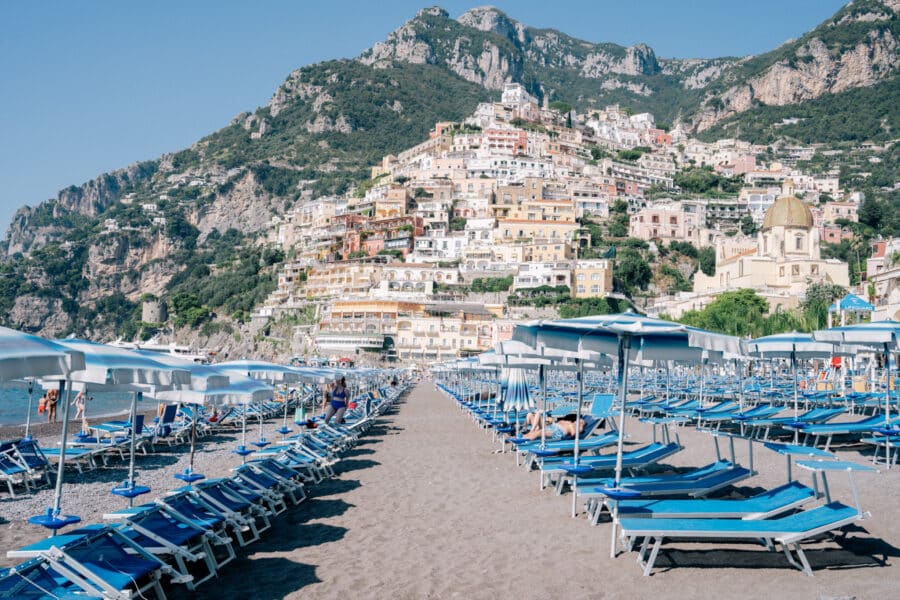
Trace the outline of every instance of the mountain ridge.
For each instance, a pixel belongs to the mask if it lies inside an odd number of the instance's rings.
[[[0,304],[7,325],[38,331],[108,334],[115,318],[133,313],[141,293],[175,294],[227,271],[231,263],[212,255],[223,239],[249,246],[283,212],[312,198],[343,193],[368,176],[370,166],[425,139],[435,122],[465,118],[478,103],[493,99],[506,82],[517,82],[543,100],[568,102],[583,111],[615,102],[655,114],[657,120],[694,129],[710,127],[763,105],[764,80],[787,99],[820,92],[815,98],[827,97],[830,89],[856,82],[870,86],[896,78],[899,0],[856,0],[812,31],[763,55],[742,58],[686,59],[658,58],[650,46],[586,42],[552,29],[530,28],[492,7],[473,8],[453,20],[443,8],[428,7],[355,59],[327,61],[292,70],[264,106],[237,115],[229,124],[185,149],[101,175],[85,184],[66,188],[52,200],[18,210],[0,248]],[[791,91],[780,84],[802,71],[813,81],[815,73],[830,73],[824,87]],[[97,319],[102,309],[115,315],[110,324]],[[844,67],[858,73],[856,79],[840,78]],[[270,285],[255,278],[248,286]],[[176,276],[195,272],[196,279]]]

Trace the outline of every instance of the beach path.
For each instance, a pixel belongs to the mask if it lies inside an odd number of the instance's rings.
[[[216,579],[189,595],[173,589],[169,596],[179,598],[437,598],[707,598],[713,590],[721,598],[742,598],[752,588],[756,597],[768,592],[806,597],[842,596],[879,591],[879,576],[892,577],[894,567],[854,570],[855,576],[835,569],[818,569],[813,579],[789,567],[780,553],[768,553],[758,546],[745,546],[734,552],[711,551],[708,546],[675,558],[701,568],[681,565],[650,578],[641,577],[632,553],[609,559],[609,524],[592,527],[584,520],[569,517],[571,496],[557,497],[549,490],[539,490],[537,474],[515,467],[513,455],[496,453],[489,434],[479,428],[430,382],[422,382],[376,425],[340,463],[338,477],[311,488],[311,499],[274,520],[274,528],[249,548]],[[707,460],[709,439],[702,435],[691,443],[697,452],[685,453],[689,461]],[[829,566],[832,554],[809,553],[814,567]],[[847,555],[834,557],[839,565]]]

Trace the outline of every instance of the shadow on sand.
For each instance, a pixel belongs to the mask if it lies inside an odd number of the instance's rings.
[[[845,569],[888,566],[890,558],[900,557],[900,550],[880,539],[869,537],[866,529],[851,525],[844,529],[849,533],[862,533],[866,537],[842,535],[826,542],[827,546],[804,545],[803,549],[813,571],[825,569]],[[709,568],[774,569],[780,568],[792,569],[782,552],[770,552],[760,547],[747,545],[746,549],[730,548],[708,549],[662,548],[654,568],[654,573],[664,572],[676,567]]]
[[[285,558],[258,558],[254,559],[242,557],[227,566],[211,585],[201,586],[193,593],[180,586],[176,588],[166,587],[167,596],[172,600],[205,599],[225,600],[236,599],[243,600],[248,598],[247,580],[251,578],[260,583],[253,587],[252,599],[257,600],[280,600],[292,593],[322,581],[317,575],[315,565],[295,562]]]

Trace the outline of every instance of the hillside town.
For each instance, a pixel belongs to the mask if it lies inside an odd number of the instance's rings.
[[[288,257],[275,290],[254,316],[258,321],[315,308],[315,325],[308,330],[306,353],[335,354],[365,353],[386,360],[430,361],[482,351],[509,337],[516,321],[555,316],[553,308],[508,300],[560,291],[575,299],[616,297],[613,281],[617,246],[641,240],[652,254],[674,243],[714,249],[715,272],[683,272],[693,289],[656,289],[635,300],[635,309],[676,319],[686,311],[703,309],[723,291],[750,288],[768,301],[771,312],[797,307],[809,285],[825,283],[850,288],[849,264],[835,258],[822,259],[820,245],[849,238],[863,195],[840,187],[838,173],[811,174],[797,168],[797,162],[812,155],[812,147],[781,147],[775,159],[771,149],[732,139],[706,143],[688,137],[680,128],[658,127],[651,113],[634,114],[616,105],[588,114],[577,114],[568,107],[544,107],[519,84],[507,84],[498,103],[483,103],[463,123],[437,122],[427,140],[396,155],[386,155],[354,193],[309,201],[273,221],[269,241],[281,247]],[[898,240],[881,242],[866,266],[873,288],[857,290],[875,302],[884,318],[897,310]],[[685,194],[676,184],[676,174],[687,169],[715,174],[736,183],[733,192],[714,196]],[[596,244],[597,225],[607,228],[602,247]]]

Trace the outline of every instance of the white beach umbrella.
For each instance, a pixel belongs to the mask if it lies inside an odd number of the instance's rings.
[[[619,314],[607,315],[534,323],[516,327],[512,339],[537,347],[544,346],[572,352],[593,352],[615,357],[618,368],[618,390],[620,406],[615,482],[617,488],[621,479],[628,377],[628,365],[636,356],[632,355],[632,348],[639,353],[642,360],[701,360],[705,348],[718,352],[728,352],[736,355],[743,353],[743,347],[739,339],[685,326],[681,324],[645,317],[629,312]],[[615,522],[611,546],[611,555],[615,556]],[[576,476],[579,468],[576,454],[573,464]]]
[[[793,332],[766,336],[751,340],[747,343],[749,352],[753,356],[764,358],[784,358],[790,361],[792,369],[794,414],[795,419],[799,416],[799,392],[797,368],[798,361],[804,359],[830,358],[834,353],[834,347],[828,343],[816,341],[811,334]],[[795,430],[795,444],[799,434]]]
[[[84,368],[70,373],[70,379],[75,382],[111,389],[127,390],[132,392],[131,417],[132,430],[130,451],[129,478],[125,487],[134,489],[134,465],[136,409],[139,395],[146,391],[165,388],[186,387],[191,385],[191,375],[189,371],[173,367],[129,349],[111,346],[80,339],[57,340],[58,344],[82,353],[85,359]],[[69,406],[67,399],[64,414],[60,458],[53,511],[58,513],[61,503]]]
[[[5,327],[0,327],[0,381],[53,377],[57,379],[65,379],[71,370],[83,368],[84,358],[81,352],[64,347],[43,338]],[[28,385],[28,393],[29,397],[26,418],[25,437],[30,439],[30,430],[34,385],[32,380]]]

